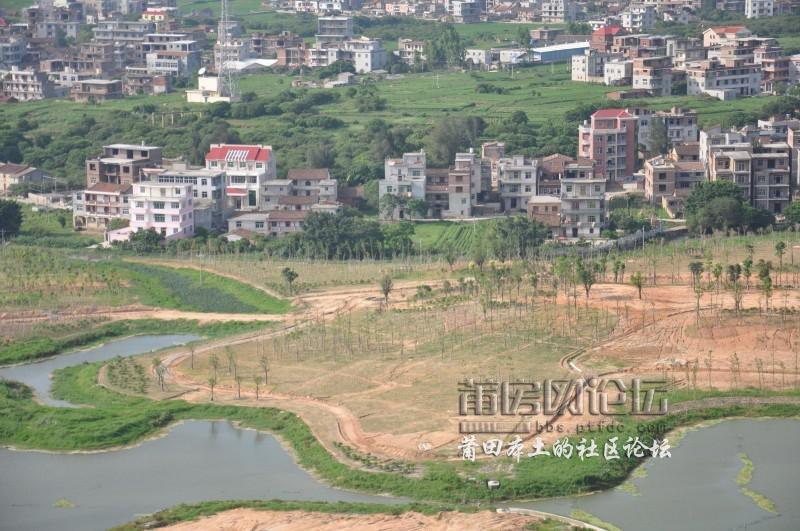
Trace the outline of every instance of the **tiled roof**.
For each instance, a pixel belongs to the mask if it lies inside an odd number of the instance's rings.
[[[268,213],[268,217],[269,221],[297,221],[304,220],[310,211],[286,210],[273,210]]]
[[[132,186],[129,184],[100,183],[99,183],[97,183],[92,186],[85,191],[88,192],[93,192],[116,193],[127,193],[131,191]]]
[[[600,109],[592,115],[595,118],[628,118],[633,116],[623,109]]]
[[[205,160],[244,161],[258,161],[265,162],[270,159],[272,149],[270,146],[256,145],[240,145],[212,144],[210,150],[206,155]]]
[[[278,203],[282,205],[308,205],[313,204],[318,202],[317,197],[313,196],[279,196]]]
[[[290,180],[325,180],[330,179],[330,174],[328,168],[321,168],[317,169],[289,169],[287,177]]]

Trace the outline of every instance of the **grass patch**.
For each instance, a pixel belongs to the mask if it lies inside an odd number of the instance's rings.
[[[42,209],[33,210],[31,205],[22,204],[23,221],[20,229],[20,233],[14,240],[15,244],[28,245],[41,245],[46,247],[71,248],[84,248],[101,242],[102,238],[96,235],[88,235],[74,230],[72,212],[68,210]]]
[[[606,522],[587,512],[580,509],[576,509],[571,512],[570,516],[573,518],[584,522],[607,530],[608,531],[622,531],[620,528],[612,524]]]
[[[234,509],[242,508],[253,509],[261,511],[300,511],[326,513],[353,514],[367,515],[376,514],[398,515],[408,512],[414,512],[426,515],[431,515],[444,511],[454,510],[450,507],[444,506],[436,506],[418,503],[395,505],[371,504],[367,503],[295,501],[269,500],[234,500],[230,501],[215,501],[192,504],[183,504],[140,518],[133,522],[115,527],[111,531],[131,531],[165,526],[184,521],[194,521],[203,517]]]
[[[740,492],[753,500],[756,505],[764,510],[774,514],[778,514],[774,502],[765,496],[746,487],[751,481],[754,469],[754,465],[751,459],[744,453],[739,453],[738,455],[743,465],[737,476],[736,481],[740,488]]]
[[[260,313],[275,314],[287,312],[290,308],[290,302],[272,296],[241,282],[210,273],[191,269],[177,269],[127,262],[122,262],[117,266],[126,272],[141,303],[150,306],[189,311],[231,313]]]
[[[74,503],[64,498],[59,498],[53,505],[53,507],[58,508],[63,508],[67,509],[76,507]]]
[[[202,324],[194,320],[171,320],[143,319],[108,322],[93,326],[87,322],[88,330],[74,331],[65,335],[59,335],[57,332],[48,337],[39,331],[29,336],[0,347],[0,365],[12,364],[39,359],[59,354],[71,350],[88,347],[110,339],[142,334],[170,334],[193,333],[201,334],[206,337],[217,337],[241,333],[266,327],[269,323],[252,323],[233,321],[218,323]]]

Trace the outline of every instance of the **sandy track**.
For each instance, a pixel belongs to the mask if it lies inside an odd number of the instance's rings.
[[[162,528],[171,531],[303,531],[311,529],[318,531],[339,531],[343,529],[355,529],[373,531],[501,531],[513,529],[523,529],[527,524],[542,521],[541,517],[529,515],[485,511],[473,514],[446,512],[430,515],[410,512],[399,515],[376,514],[370,515],[335,514],[301,511],[260,511],[249,509],[235,509],[213,515],[194,522],[185,522]]]

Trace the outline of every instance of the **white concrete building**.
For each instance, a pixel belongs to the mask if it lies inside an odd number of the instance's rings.
[[[630,32],[642,32],[650,30],[655,26],[657,19],[655,8],[651,5],[639,4],[631,4],[628,8],[623,11],[620,16],[622,26]]]
[[[773,0],[745,0],[745,16],[748,18],[758,18],[771,17],[773,16],[774,4]]]
[[[259,145],[244,145],[212,144],[205,158],[207,170],[223,170],[227,177],[226,190],[229,206],[236,210],[258,210],[262,202],[263,186],[266,181],[276,178],[276,160],[271,146]]]
[[[130,203],[130,227],[132,234],[141,230],[153,229],[167,240],[171,239],[192,237],[194,233],[194,223],[193,190],[191,184],[164,183],[150,182],[139,182],[134,185]]]
[[[600,237],[602,231],[606,224],[606,205],[605,201],[606,179],[595,176],[592,161],[579,160],[565,165],[561,188],[561,236],[567,238],[584,238],[591,239]]]
[[[521,156],[508,157],[498,160],[498,190],[504,212],[515,213],[526,213],[528,200],[537,194],[538,168],[538,161]]]
[[[605,85],[610,86],[626,86],[632,84],[633,70],[633,60],[627,59],[614,59],[605,63],[603,80]]]
[[[575,20],[576,11],[574,2],[571,0],[543,0],[541,4],[541,22],[546,23],[569,23]]]

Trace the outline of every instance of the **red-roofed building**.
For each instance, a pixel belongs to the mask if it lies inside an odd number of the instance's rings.
[[[277,179],[275,155],[270,146],[256,145],[212,144],[205,158],[207,169],[226,172],[226,189],[230,207],[236,210],[258,210],[262,208],[262,194],[264,181]]]
[[[607,25],[596,30],[592,34],[590,44],[591,48],[599,51],[606,52],[610,51],[615,37],[627,34],[625,29],[619,25],[613,24],[611,25]]]
[[[637,149],[637,126],[638,118],[622,109],[600,109],[593,114],[590,121],[585,121],[583,125],[579,126],[578,157],[589,159],[595,162],[595,174],[611,180],[623,180],[633,175],[635,169]]]
[[[730,26],[717,26],[706,29],[703,33],[703,41],[704,47],[708,48],[720,46],[728,44],[741,38],[746,38],[752,36],[752,32],[745,26],[741,25],[732,25]]]

